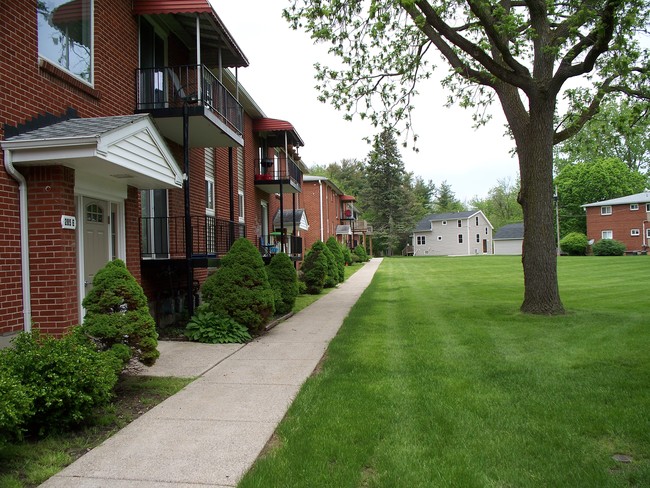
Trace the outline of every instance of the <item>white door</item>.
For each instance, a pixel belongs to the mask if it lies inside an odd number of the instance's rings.
[[[99,200],[84,198],[83,203],[83,233],[84,261],[84,279],[85,295],[89,292],[92,287],[92,282],[97,271],[106,265],[109,260],[110,224],[110,208],[107,202]]]

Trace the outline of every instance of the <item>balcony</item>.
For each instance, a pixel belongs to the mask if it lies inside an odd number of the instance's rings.
[[[286,253],[292,260],[297,261],[302,260],[303,250],[303,241],[302,237],[290,235],[281,236],[279,232],[266,236],[260,236],[258,246],[264,260],[268,263],[273,256],[280,252]]]
[[[226,254],[236,239],[240,237],[245,237],[245,226],[237,222],[224,220],[204,215],[193,215],[191,219],[192,249],[192,260],[195,267],[206,267],[210,261]],[[181,260],[186,259],[185,239],[185,219],[182,215],[177,217],[142,217],[140,229],[141,259],[146,260]]]
[[[303,172],[293,159],[285,156],[274,158],[265,158],[256,160],[255,169],[255,187],[269,194],[282,193],[301,193],[302,189]]]
[[[183,106],[187,103],[189,118],[189,147],[228,147],[243,146],[243,107],[210,70],[202,65],[189,65],[184,66],[144,68],[136,70],[137,97],[136,106],[136,113],[150,113],[155,120],[157,126],[162,135],[180,145],[183,145]]]

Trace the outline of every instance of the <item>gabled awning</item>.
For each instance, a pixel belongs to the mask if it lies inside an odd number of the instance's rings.
[[[219,51],[221,51],[221,66],[230,68],[246,67],[250,64],[241,49],[216,13],[208,0],[133,0],[133,14],[138,15],[155,15],[158,20],[189,45],[195,43],[196,33],[196,16],[198,16],[200,24],[201,50],[202,64],[215,68],[219,66]]]
[[[297,229],[306,231],[309,230],[309,225],[307,219],[306,212],[302,209],[295,209],[295,217]],[[292,230],[293,227],[294,211],[290,209],[288,210],[284,210],[282,215],[284,227]],[[274,228],[279,228],[281,224],[280,211],[278,210],[275,215],[273,222]]]
[[[30,131],[11,137],[0,143],[1,147],[6,151],[11,151],[11,158],[15,167],[58,165],[70,167],[88,174],[144,189],[182,188],[183,174],[166,144],[147,114],[93,118],[75,118]]]

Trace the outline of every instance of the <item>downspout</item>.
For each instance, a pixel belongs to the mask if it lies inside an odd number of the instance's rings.
[[[5,150],[5,154],[4,165],[7,173],[17,181],[19,185],[19,206],[21,247],[22,275],[23,314],[24,328],[24,332],[30,332],[32,327],[31,292],[29,257],[29,236],[27,194],[27,184],[23,175],[14,168],[12,158],[12,152],[9,150]]]
[[[323,197],[322,180],[319,179],[319,197],[320,225],[320,240],[323,241],[324,237],[323,213]]]

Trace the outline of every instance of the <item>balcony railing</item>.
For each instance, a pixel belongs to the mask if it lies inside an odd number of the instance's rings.
[[[282,156],[277,158],[264,158],[255,160],[255,181],[259,182],[281,180],[289,180],[296,183],[297,185],[302,186],[303,180],[303,173],[299,166],[291,157]]]
[[[178,217],[141,217],[141,259],[186,259],[185,238],[185,219],[182,215]],[[245,237],[245,225],[235,222],[204,215],[191,216],[192,252],[192,258],[214,257],[221,256],[228,252],[231,246],[238,237]]]
[[[151,111],[162,109],[182,108],[184,103],[188,102],[209,108],[218,118],[232,130],[241,135],[243,131],[243,108],[237,100],[208,68],[202,65],[187,65],[183,66],[143,68],[137,70],[137,111]]]
[[[278,235],[269,235],[267,236],[260,236],[258,246],[263,257],[271,257],[280,252],[284,252],[294,259],[302,259],[303,249],[303,241],[302,237],[290,235],[284,235],[284,247],[282,244],[282,237]]]

